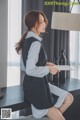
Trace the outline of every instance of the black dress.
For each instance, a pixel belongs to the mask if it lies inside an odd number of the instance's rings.
[[[38,109],[46,109],[52,107],[56,102],[58,97],[57,96],[56,100],[50,92],[50,89],[49,88],[47,76],[41,77],[42,78],[38,77],[33,77],[26,74],[24,78],[23,84],[24,98],[25,100],[30,102],[32,104]],[[22,51],[22,56],[24,65],[26,68],[26,62],[28,54],[28,52],[32,43],[35,41],[38,41],[36,38],[32,37],[25,39],[23,44]],[[41,47],[39,55],[38,61],[36,65],[39,66],[45,66],[47,61],[47,57],[43,47],[41,43],[41,46]],[[38,42],[42,43],[40,41]]]

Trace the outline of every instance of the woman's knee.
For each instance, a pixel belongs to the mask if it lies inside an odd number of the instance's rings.
[[[47,118],[50,118],[52,120],[65,120],[65,119],[61,113],[57,108],[53,107],[51,108],[49,108],[47,116],[49,117]]]
[[[74,99],[72,94],[70,93],[69,92],[66,99],[66,103],[71,105],[72,104]]]

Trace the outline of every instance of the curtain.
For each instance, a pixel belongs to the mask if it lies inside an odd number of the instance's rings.
[[[53,62],[53,57],[55,57],[59,58],[60,52],[61,49],[65,49],[65,53],[67,60],[67,64],[69,64],[69,33],[68,31],[54,30],[51,29],[51,21],[52,13],[53,11],[60,12],[69,12],[69,6],[59,5],[60,6],[55,5],[57,6],[51,5],[44,5],[44,1],[49,1],[49,0],[22,0],[22,19],[24,18],[24,15],[30,10],[39,10],[43,11],[46,15],[48,19],[49,23],[47,29],[45,30],[49,33],[45,33],[43,36],[43,43],[48,56],[49,61],[52,62]],[[25,29],[25,27],[23,23],[23,20],[22,20],[22,33]],[[59,0],[60,3],[61,2],[69,2],[69,0]],[[52,79],[52,76],[50,75],[49,74],[49,79],[53,80]],[[67,74],[67,77],[69,77],[69,74]],[[50,1],[54,1],[55,0],[51,0]],[[58,0],[56,0],[57,1],[58,3]]]
[[[47,28],[48,34],[44,36],[46,40],[43,40],[43,43],[46,49],[48,55],[49,61],[53,62],[53,58],[56,57],[58,59],[60,55],[60,50],[63,49],[65,50],[65,55],[67,60],[67,64],[70,64],[70,58],[68,57],[70,57],[69,53],[70,53],[69,49],[70,51],[69,44],[69,31],[57,30],[55,30],[51,29],[51,18],[52,12],[56,11],[57,12],[69,12],[69,6],[45,6],[44,9],[44,11],[49,21],[48,30]],[[59,2],[65,2],[65,3],[70,1],[68,0],[59,0]],[[53,78],[53,76],[51,75],[49,75],[49,79],[52,80]],[[70,73],[69,72],[65,73],[67,74],[66,77],[69,77],[70,75]],[[53,1],[55,0],[51,0]]]

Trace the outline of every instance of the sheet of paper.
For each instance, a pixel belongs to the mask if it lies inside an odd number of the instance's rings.
[[[67,71],[74,70],[68,65],[56,65],[56,68],[61,71],[65,71],[63,70]]]

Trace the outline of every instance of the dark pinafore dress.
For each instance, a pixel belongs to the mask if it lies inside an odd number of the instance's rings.
[[[52,94],[51,95],[50,90],[49,88],[47,76],[41,77],[36,77],[30,76],[26,74],[24,78],[23,85],[24,97],[25,101],[28,101],[32,104],[38,109],[45,109],[49,108],[53,106],[57,100],[57,97],[55,100]],[[28,54],[28,52],[32,43],[39,40],[35,39],[37,38],[31,37],[26,39],[25,39],[23,44],[22,51],[22,56],[24,65],[26,68],[26,62]],[[46,64],[47,59],[46,54],[42,45],[40,41],[39,41],[41,45],[41,47],[39,55],[38,61],[36,65],[37,66],[45,66]]]

